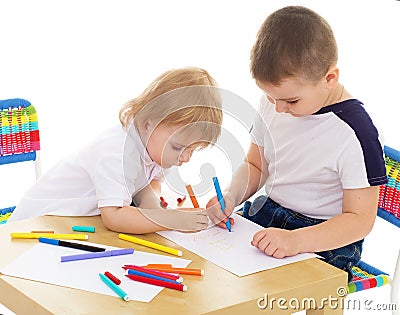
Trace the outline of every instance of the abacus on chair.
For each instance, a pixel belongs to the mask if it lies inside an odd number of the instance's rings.
[[[34,161],[36,180],[40,175],[40,161],[39,157],[40,143],[37,114],[35,108],[27,100],[15,98],[15,99],[0,100],[0,165],[29,161]],[[0,209],[0,224],[5,223],[15,207]]]
[[[400,228],[400,152],[392,148],[385,146],[384,148],[386,168],[388,180],[388,184],[380,186],[380,191],[378,205],[378,216]],[[400,278],[400,250],[399,252],[396,266],[392,278],[386,273],[362,261],[352,268],[353,281],[348,284],[348,293],[351,293],[375,287],[378,287],[390,283],[392,287],[391,290],[391,303],[397,306],[398,310],[394,310],[393,314],[399,314],[398,294]],[[396,242],[396,240],[391,241]]]

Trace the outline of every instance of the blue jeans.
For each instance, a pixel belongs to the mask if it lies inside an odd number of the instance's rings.
[[[264,227],[273,227],[291,230],[314,225],[324,222],[325,220],[308,217],[289,209],[283,207],[266,196],[260,196],[251,203],[247,201],[243,209],[243,217],[244,217]],[[363,239],[346,246],[331,250],[321,252],[317,252],[317,254],[325,258],[326,262],[334,266],[347,272],[349,281],[352,279],[351,269],[361,258]]]

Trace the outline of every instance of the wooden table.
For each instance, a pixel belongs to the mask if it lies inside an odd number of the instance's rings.
[[[183,258],[193,260],[189,267],[205,269],[204,277],[185,276],[185,283],[188,287],[187,293],[164,288],[150,303],[131,301],[125,302],[119,298],[7,276],[0,274],[0,302],[18,315],[31,314],[39,315],[46,314],[176,314],[288,314],[312,307],[311,297],[320,305],[322,301],[331,301],[331,305],[339,304],[336,309],[326,306],[322,309],[309,309],[306,314],[344,314],[340,305],[342,298],[337,296],[337,288],[347,285],[347,277],[346,273],[315,258],[268,270],[243,277],[238,277],[154,233],[140,236],[142,238],[180,249],[184,252]],[[30,239],[10,239],[10,232],[52,229],[59,233],[71,233],[72,225],[90,225],[96,227],[96,234],[88,233],[90,241],[117,247],[126,247],[126,242],[118,239],[117,233],[107,230],[103,225],[100,217],[67,217],[46,216],[37,218],[0,225],[0,268],[5,266],[38,242]],[[160,254],[160,252],[132,243],[133,249]],[[292,308],[298,301],[301,306],[297,309]],[[267,300],[268,304],[267,309],[262,308]],[[246,263],[245,256],[242,264]]]

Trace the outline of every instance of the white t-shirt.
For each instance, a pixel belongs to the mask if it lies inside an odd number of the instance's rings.
[[[122,207],[130,204],[134,195],[148,184],[153,179],[162,180],[162,168],[151,160],[136,130],[133,126],[127,131],[121,126],[117,126],[103,133],[93,142],[78,153],[60,162],[40,178],[35,185],[27,191],[9,219],[9,222],[47,214],[69,216],[86,216],[99,215],[99,207],[112,206]]]
[[[269,174],[265,187],[267,195],[282,206],[311,217],[323,219],[327,219],[342,213],[342,205],[343,189],[352,189],[380,185],[386,183],[386,172],[382,149],[378,132],[364,108],[362,103],[357,100],[352,99],[328,106],[323,108],[315,114],[302,117],[295,117],[286,113],[277,113],[274,106],[263,96],[260,103],[259,112],[260,116],[256,117],[252,132],[253,142],[264,149],[264,155],[269,164],[268,169]]]

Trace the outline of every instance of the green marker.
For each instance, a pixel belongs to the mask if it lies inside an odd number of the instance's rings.
[[[95,231],[95,227],[93,226],[73,226],[72,229],[74,231],[85,232],[89,232],[94,233]]]
[[[125,301],[129,301],[130,299],[127,293],[124,291],[113,282],[106,276],[103,274],[99,273],[99,275],[102,281],[116,293],[120,297]]]

